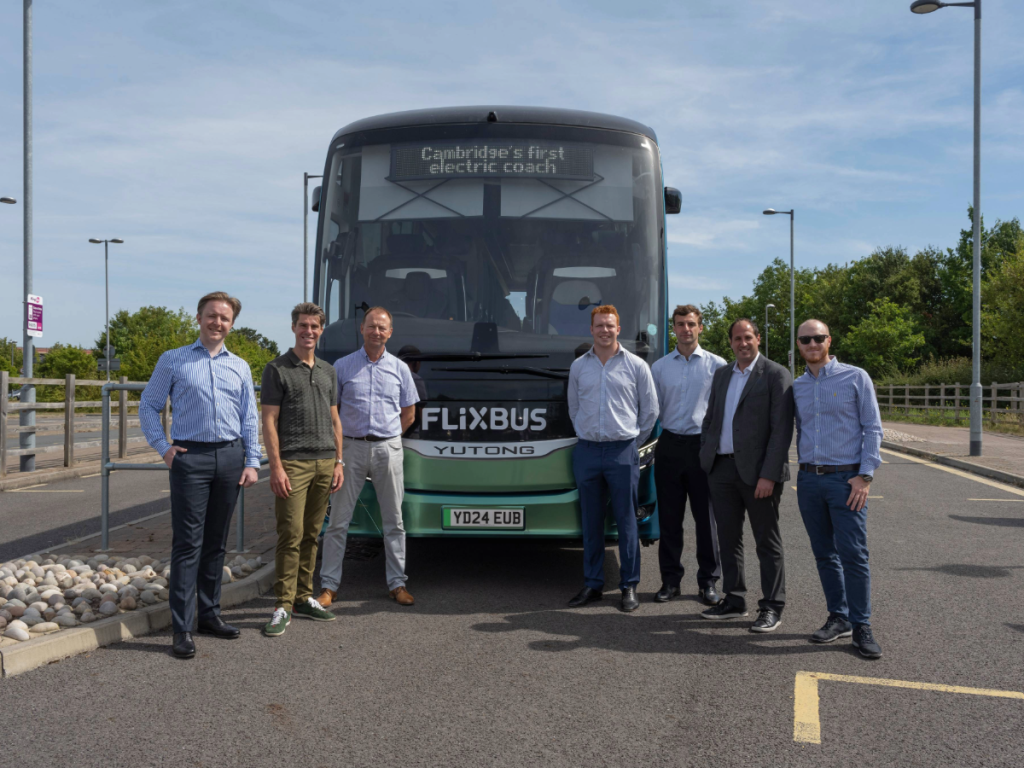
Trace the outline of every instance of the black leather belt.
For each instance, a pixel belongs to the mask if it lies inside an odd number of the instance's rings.
[[[800,471],[804,471],[819,475],[832,473],[856,471],[860,468],[859,464],[840,465],[836,466],[825,465],[799,464]]]
[[[360,436],[360,437],[346,435],[345,438],[347,439],[371,442],[381,442],[393,439],[400,436],[384,437],[373,435]]]
[[[672,432],[664,429],[659,437],[664,438],[672,439],[680,441],[700,441],[701,434],[687,435]]]
[[[716,454],[717,458],[733,459],[734,461],[735,456],[732,452],[728,454]]]

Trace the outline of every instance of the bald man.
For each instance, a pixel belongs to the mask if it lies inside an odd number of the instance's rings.
[[[873,384],[865,370],[842,363],[829,354],[831,338],[827,325],[813,318],[804,322],[797,331],[798,348],[807,365],[805,373],[793,383],[795,405],[799,469],[797,487],[799,509],[814,553],[829,612],[827,622],[810,637],[813,642],[826,643],[852,635],[852,645],[866,658],[877,659],[883,654],[870,628],[870,577],[866,531],[867,499],[874,473],[881,463],[879,451],[883,432]]]

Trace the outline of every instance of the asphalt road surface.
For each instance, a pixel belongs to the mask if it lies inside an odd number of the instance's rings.
[[[872,493],[869,512],[875,630],[885,656],[876,662],[860,658],[845,639],[828,646],[811,645],[807,636],[826,619],[825,604],[791,484],[782,498],[789,600],[781,628],[773,635],[752,635],[747,621],[705,622],[691,594],[662,606],[650,602],[660,583],[655,549],[644,549],[640,610],[630,616],[619,612],[614,548],[608,549],[605,602],[576,610],[564,604],[581,586],[581,550],[572,542],[412,539],[409,549],[409,587],[418,602],[407,609],[387,599],[383,556],[375,546],[352,547],[334,623],[294,620],[284,637],[269,640],[258,633],[274,604],[264,598],[224,613],[244,634],[233,642],[198,636],[199,655],[186,662],[169,656],[170,632],[125,642],[0,682],[0,712],[18,713],[4,720],[3,755],[10,766],[69,764],[80,766],[371,766],[888,766],[1021,766],[1024,752],[1024,700],[851,681],[819,680],[817,708],[804,694],[795,709],[805,719],[817,715],[821,744],[794,741],[794,685],[800,671],[1024,693],[1024,493],[887,452]],[[692,525],[687,537],[687,593],[695,591]],[[748,531],[748,581],[756,598],[757,575]]]

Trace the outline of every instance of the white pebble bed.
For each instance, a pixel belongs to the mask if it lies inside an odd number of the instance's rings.
[[[0,564],[0,635],[8,640],[23,641],[164,601],[168,598],[168,585],[171,575],[169,557],[160,561],[144,554],[140,557],[40,555],[38,561],[21,559]],[[224,566],[223,583],[242,579],[262,567],[262,558],[248,559],[238,556]]]
[[[883,429],[884,437],[886,441],[903,443],[914,442],[927,442],[919,437],[891,429]]]

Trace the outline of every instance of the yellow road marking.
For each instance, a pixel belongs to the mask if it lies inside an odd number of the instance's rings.
[[[797,486],[791,486],[794,491],[796,491],[797,490]]]
[[[984,498],[969,498],[968,501],[978,501],[995,502],[1018,503],[1024,503],[1024,499],[1006,499]]]
[[[905,454],[903,454],[885,449],[881,449],[882,451],[893,455],[897,455],[902,459],[921,464],[975,481],[976,482],[988,485],[1006,492],[1024,496],[1024,490],[1020,489],[954,468],[932,462]]]
[[[20,489],[12,489],[12,491],[23,491],[34,488],[40,488],[46,485],[45,483],[41,484],[37,484],[28,486]]]
[[[83,479],[95,477],[99,476],[103,473],[94,473],[96,474],[91,474],[82,476],[81,479]]]
[[[818,680],[821,680],[920,690],[944,692],[1024,700],[1024,693],[992,689],[985,689],[918,682],[801,671],[796,674],[794,689],[794,741],[802,743],[821,744]]]
[[[866,498],[871,499],[882,499],[885,497],[884,496],[879,496],[869,496]]]

